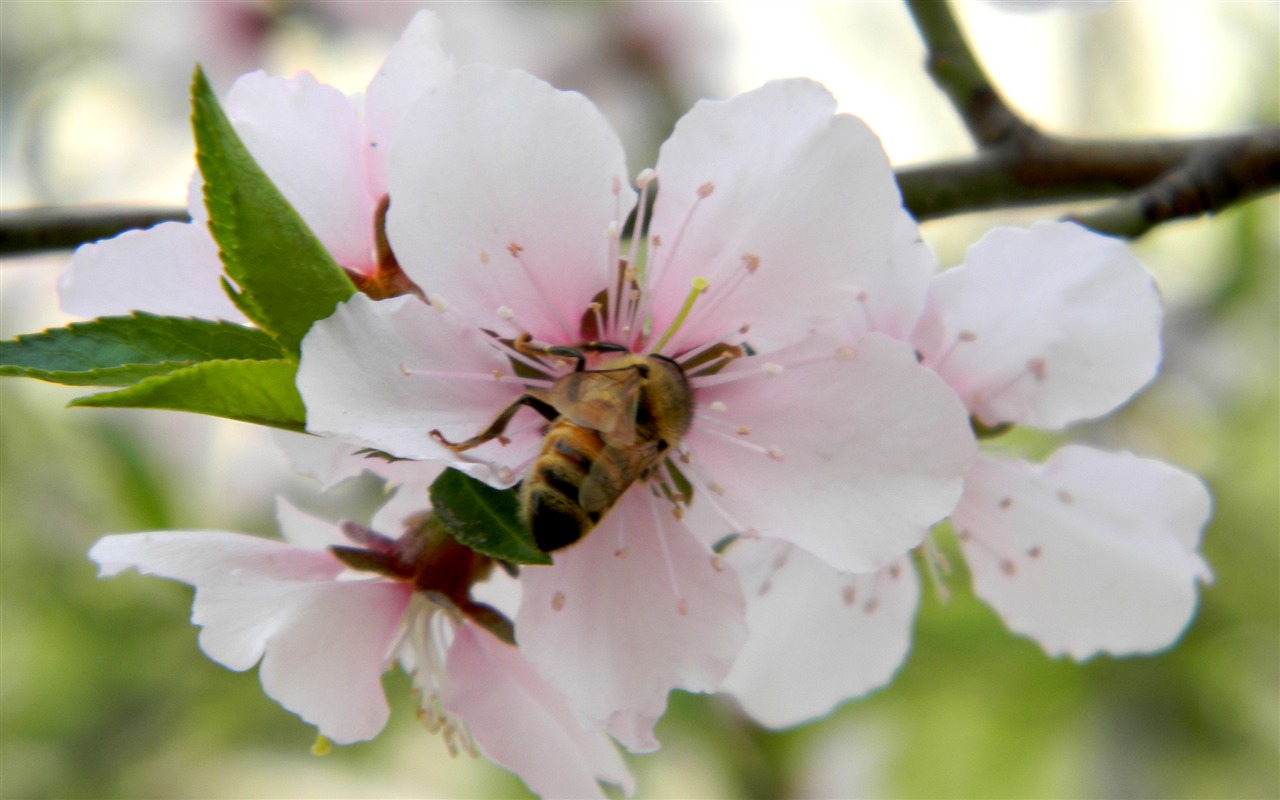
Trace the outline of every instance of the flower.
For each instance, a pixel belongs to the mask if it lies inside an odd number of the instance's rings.
[[[389,159],[388,237],[396,260],[429,299],[354,297],[314,327],[303,342],[298,382],[311,432],[405,458],[443,461],[500,487],[514,484],[539,456],[546,419],[520,407],[500,435],[463,452],[446,444],[468,441],[525,392],[545,390],[573,369],[577,360],[548,350],[606,341],[633,353],[674,358],[690,381],[695,405],[688,432],[649,482],[627,490],[587,537],[554,555],[554,566],[522,568],[523,601],[515,623],[521,652],[571,700],[586,726],[608,730],[634,750],[653,748],[652,728],[672,687],[712,692],[727,672],[745,634],[738,579],[711,546],[728,535],[784,539],[841,570],[872,571],[919,543],[923,530],[951,511],[976,448],[962,406],[936,375],[918,365],[911,347],[878,334],[855,339],[830,326],[888,260],[901,203],[888,161],[873,134],[855,117],[834,114],[835,101],[822,86],[807,80],[777,81],[725,102],[698,102],[661,149],[656,169],[642,171],[632,192],[618,139],[588,100],[515,71],[465,66],[407,113]],[[581,360],[592,370],[613,356],[586,348]],[[621,237],[633,208],[644,236]],[[655,178],[660,188],[647,227],[644,212]]]
[[[362,289],[384,296],[412,290],[380,244],[386,189],[385,152],[407,107],[448,75],[448,65],[440,45],[438,20],[426,11],[414,17],[362,97],[349,97],[303,72],[288,80],[256,72],[240,77],[231,89],[227,102],[229,118],[251,154],[335,259]],[[222,267],[209,227],[198,175],[188,195],[189,223],[170,222],[79,247],[59,284],[63,311],[82,317],[123,315],[142,310],[156,314],[247,321],[220,286]]]
[[[129,568],[195,585],[192,621],[201,626],[200,646],[209,657],[234,670],[246,670],[261,660],[260,677],[266,694],[316,727],[327,738],[341,745],[375,737],[389,717],[380,677],[394,660],[412,675],[420,700],[420,717],[429,730],[439,731],[452,751],[480,752],[520,776],[535,793],[558,796],[604,796],[597,781],[617,783],[630,793],[633,781],[611,742],[603,735],[582,730],[565,700],[541,678],[504,636],[502,613],[471,598],[472,583],[486,577],[491,562],[454,543],[431,524],[428,512],[405,519],[404,534],[395,541],[356,524],[334,525],[309,517],[282,500],[277,511],[285,542],[226,532],[165,532],[107,536],[89,551],[107,577]],[[400,510],[385,507],[374,522],[385,523]]]
[[[1152,379],[1159,362],[1160,301],[1153,279],[1122,243],[1068,223],[1040,223],[1028,230],[996,228],[970,249],[965,263],[926,282],[934,262],[912,226],[900,225],[893,269],[859,298],[858,331],[881,330],[914,343],[924,364],[946,380],[983,430],[999,430],[1014,423],[1052,429],[1108,413]],[[1210,495],[1196,477],[1156,460],[1068,444],[1040,465],[994,453],[979,456],[966,477],[964,495],[950,519],[980,597],[993,607],[1013,631],[1034,639],[1050,654],[1085,659],[1102,652],[1120,655],[1154,652],[1175,642],[1196,611],[1196,584],[1212,577],[1197,548],[1210,514]],[[725,555],[743,577],[752,634],[725,686],[762,723],[779,728],[827,713],[836,704],[887,683],[907,653],[919,582],[905,558],[871,575],[848,575],[796,553],[735,546]],[[770,647],[786,619],[806,621],[790,629],[791,648]],[[923,560],[935,573],[946,567],[935,547],[927,541]]]

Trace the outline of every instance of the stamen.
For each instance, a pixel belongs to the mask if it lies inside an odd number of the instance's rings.
[[[516,259],[545,308],[549,310],[564,334],[567,340],[573,340],[573,334],[570,328],[561,315],[559,309],[551,300],[549,295],[528,263],[522,256],[525,248],[516,242],[510,242],[507,248],[511,256]]]
[[[931,535],[927,535],[921,545],[923,562],[928,576],[940,603],[944,606],[948,605],[952,596],[949,586],[946,581],[946,576],[950,574],[950,565],[947,561]]]
[[[692,287],[680,310],[675,318],[659,340],[649,351],[656,353],[661,352],[663,348],[685,321],[699,295],[706,291],[709,285],[706,279],[701,277],[695,277],[692,282]]]
[[[512,383],[539,388],[550,388],[555,382],[551,380],[521,377],[514,375],[503,374],[497,371],[486,373],[457,372],[441,370],[422,370],[411,368],[403,363],[398,365],[401,373],[407,377],[421,377],[438,378],[452,380],[482,380],[488,382]]]
[[[658,510],[658,502],[649,502],[650,513],[653,517],[653,529],[659,544],[673,594],[677,600],[677,610],[680,616],[685,616],[688,612],[687,601],[681,593],[678,581]]]

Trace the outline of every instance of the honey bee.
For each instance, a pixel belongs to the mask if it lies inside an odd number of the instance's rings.
[[[592,342],[578,347],[536,347],[525,339],[515,341],[516,348],[525,354],[577,360],[576,368],[545,389],[530,388],[505,408],[485,431],[463,442],[451,443],[436,429],[430,434],[456,452],[462,452],[496,438],[504,442],[503,431],[521,406],[529,406],[549,420],[541,450],[520,487],[521,511],[538,547],[547,553],[574,543],[590,532],[633,482],[650,479],[690,427],[694,403],[690,385],[681,366],[667,356],[634,354],[619,345]],[[586,369],[586,352],[619,352],[596,369]]]

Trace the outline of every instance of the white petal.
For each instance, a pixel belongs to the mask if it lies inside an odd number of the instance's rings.
[[[852,575],[839,573],[801,550],[775,541],[742,539],[731,545],[725,556],[742,578],[747,601],[748,640],[721,689],[734,695],[755,721],[772,728],[786,727],[826,715],[841,703],[884,685],[890,681],[910,650],[912,626],[920,597],[919,579],[909,557],[900,557],[876,574]]]
[[[662,240],[651,252],[648,284],[653,291],[654,331],[662,332],[676,315],[695,277],[705,277],[711,285],[666,352],[722,338],[749,322],[753,346],[791,341],[848,307],[869,271],[881,269],[889,258],[889,235],[901,210],[901,200],[887,158],[877,138],[860,119],[835,113],[835,101],[823,86],[805,78],[773,82],[724,102],[700,101],[678,124],[660,152],[657,167],[659,190],[650,231]],[[737,285],[722,303],[716,296],[721,290]]]
[[[321,485],[321,489],[326,491],[349,479],[362,474],[372,463],[371,459],[356,453],[356,448],[344,442],[323,437],[275,429],[270,432],[274,442],[285,455],[290,467],[297,473],[317,480]]]
[[[470,624],[459,629],[448,652],[443,700],[446,709],[463,720],[486,757],[518,775],[534,793],[546,797],[605,797],[596,780],[622,785],[629,796],[634,783],[617,750],[605,734],[585,731],[575,718],[566,700],[536,673],[515,647],[502,643],[488,633]]]
[[[858,311],[847,316],[851,319],[850,332],[855,335],[875,330],[900,341],[909,341],[924,308],[930,285],[938,270],[936,256],[922,237],[917,223],[907,212],[901,211],[894,229],[890,259],[884,268],[870,273],[856,299]]]
[[[579,94],[557,90],[523,73],[470,65],[414,106],[403,119],[388,165],[392,203],[388,215],[388,236],[404,272],[431,295],[442,295],[467,321],[499,332],[514,332],[513,324],[541,339],[563,344],[579,341],[579,324],[589,302],[617,276],[610,253],[616,242],[605,235],[612,222],[620,226],[634,203],[618,138],[592,104]]]
[[[693,503],[707,502],[724,510],[720,529],[701,533],[705,542],[732,533],[752,533],[796,543],[841,572],[871,572],[919,543],[926,529],[952,511],[977,448],[963,407],[937,376],[917,364],[910,346],[870,333],[850,347],[820,335],[784,353],[740,359],[710,381],[736,374],[750,375],[746,379],[698,389],[699,414],[685,442],[692,455],[689,474],[698,484]]]
[[[668,691],[677,687],[693,692],[713,692],[728,671],[744,637],[742,596],[732,571],[702,545],[644,487],[632,487],[595,530],[577,544],[554,553],[554,567],[525,566],[521,572],[524,596],[515,624],[520,650],[550,682],[566,695],[589,728],[610,730],[632,749],[650,749],[656,745],[650,728],[665,710]]]
[[[971,248],[965,265],[943,273],[934,282],[927,310],[914,339],[927,364],[939,372],[985,424],[1011,422],[1054,428],[1104,414],[1121,404],[1154,376],[1160,359],[1161,299],[1152,277],[1123,242],[1090,232],[1073,223],[1042,222],[1027,230],[996,228]]]
[[[371,268],[374,249],[374,214],[381,195],[374,197],[366,177],[363,128],[357,109],[344,94],[303,72],[288,80],[255,72],[239,78],[228,95],[227,108],[236,130],[259,165],[341,266],[364,273]]]
[[[84,318],[127,315],[136,310],[154,314],[247,322],[247,318],[236,308],[222,288],[219,279],[223,271],[216,245],[205,226],[188,223],[166,222],[145,231],[128,231],[114,238],[84,245],[77,249],[67,270],[58,280],[62,311]]]
[[[409,588],[386,582],[334,581],[345,567],[328,553],[238,534],[213,532],[207,533],[155,533],[105,537],[94,546],[89,555],[102,566],[101,575],[114,575],[129,567],[196,586],[192,621],[201,627],[200,646],[209,657],[234,670],[244,671],[262,659],[261,679],[266,693],[340,744],[371,738],[384,726],[388,711],[379,680],[408,597]]]
[[[1067,445],[1041,466],[1007,459],[983,458],[976,463],[953,519],[973,575],[976,593],[995,608],[1012,630],[1036,640],[1049,654],[1084,659],[1102,651],[1117,655],[1152,652],[1168,646],[1179,637],[1196,611],[1198,581],[1209,580],[1209,570],[1197,551],[1201,532],[1210,515],[1211,499],[1198,478],[1158,461]]]
[[[386,190],[385,159],[401,119],[414,102],[448,76],[449,64],[441,45],[441,24],[435,13],[423,10],[416,14],[391,50],[379,71],[368,86],[364,100],[364,118],[370,190],[379,198]]]
[[[333,545],[349,546],[351,542],[343,535],[338,525],[303,512],[283,497],[277,497],[276,515],[283,539],[288,543],[304,549],[322,551]]]
[[[443,460],[476,476],[493,480],[485,459],[511,466],[534,456],[540,444],[542,418],[527,409],[515,418],[507,434],[513,443],[505,447],[495,440],[458,457],[429,435],[436,428],[452,441],[462,441],[485,429],[495,416],[522,392],[521,385],[496,381],[492,373],[511,374],[511,364],[487,342],[485,334],[457,323],[456,318],[409,296],[375,302],[358,293],[311,329],[303,341],[297,383],[307,409],[309,431],[405,458]]]

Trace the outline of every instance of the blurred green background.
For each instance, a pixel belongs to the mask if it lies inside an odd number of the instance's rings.
[[[784,732],[760,731],[719,698],[673,695],[658,755],[631,758],[643,797],[1277,797],[1280,786],[1280,205],[1271,198],[1206,220],[1165,226],[1135,245],[1159,278],[1168,304],[1165,365],[1159,380],[1117,415],[1071,432],[1073,438],[1162,458],[1205,477],[1216,508],[1203,549],[1217,576],[1185,638],[1165,654],[1135,659],[1050,660],[1033,643],[1010,635],[956,573],[948,606],[926,594],[911,656],[895,683],[817,723]],[[226,529],[273,535],[272,498],[279,493],[318,513],[358,517],[375,502],[377,486],[359,481],[327,496],[289,473],[262,430],[178,414],[61,408],[75,390],[11,379],[0,382],[0,796],[18,798],[129,797],[505,797],[525,794],[518,780],[481,760],[454,759],[412,719],[408,681],[388,677],[394,721],[378,741],[312,757],[313,731],[262,695],[254,673],[234,674],[200,655],[184,586],[132,575],[101,582],[83,553],[102,534],[153,529]],[[393,3],[0,3],[1,204],[182,203],[192,164],[185,103],[191,63],[201,60],[221,92],[242,72],[261,67],[282,75],[304,67],[348,91],[359,91],[416,5]],[[519,66],[598,102],[627,141],[633,170],[649,165],[674,120],[698,97],[731,95],[773,77],[807,74],[830,85],[846,110],[867,118],[898,165],[967,153],[963,130],[918,66],[923,52],[902,7],[888,2],[807,4],[442,4],[447,46],[457,59]],[[1094,13],[1008,13],[992,2],[958,6],[976,48],[1013,103],[1052,131],[1097,136],[1195,135],[1280,119],[1280,17],[1277,3],[1114,3]],[[67,254],[7,260],[0,269],[0,336],[66,323],[56,308],[55,281]],[[986,227],[1060,212],[990,213],[928,224],[924,231],[945,264],[954,264]]]

